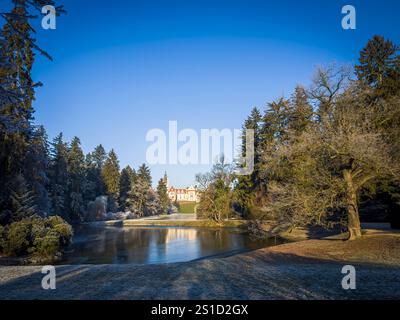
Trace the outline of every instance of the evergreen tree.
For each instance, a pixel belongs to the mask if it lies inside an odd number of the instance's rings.
[[[358,79],[364,82],[370,86],[376,89],[376,93],[383,96],[397,93],[400,89],[400,71],[399,56],[396,55],[399,49],[394,43],[389,40],[386,40],[381,36],[376,35],[368,42],[365,48],[360,52],[359,63],[355,68]]]
[[[123,212],[127,209],[128,205],[127,201],[129,196],[129,193],[131,189],[135,179],[135,173],[133,169],[128,165],[128,166],[124,168],[121,172],[119,183],[119,202],[120,208]]]
[[[116,154],[113,149],[109,153],[102,170],[102,175],[104,183],[106,187],[107,194],[109,198],[109,209],[113,211],[118,209],[118,205],[117,201],[119,196],[119,189],[120,171],[119,162]]]
[[[68,188],[69,216],[72,221],[79,221],[82,217],[85,209],[85,205],[83,199],[83,195],[85,191],[84,187],[86,183],[85,176],[85,157],[80,144],[80,140],[78,137],[74,137],[71,143],[70,147],[68,151],[68,162],[69,184]]]
[[[157,186],[157,193],[162,213],[167,213],[168,209],[170,205],[170,200],[168,194],[167,186],[165,176],[164,178],[160,179]]]
[[[51,156],[49,172],[50,184],[50,193],[52,208],[52,214],[61,216],[66,219],[68,218],[67,210],[68,206],[66,202],[67,198],[69,181],[68,164],[68,145],[63,140],[63,136],[61,132],[60,134],[56,136],[51,144]]]
[[[130,211],[139,215],[139,216],[143,216],[147,214],[148,210],[146,210],[146,205],[150,197],[148,194],[151,189],[151,176],[149,168],[144,164],[139,167],[137,171],[136,178],[135,182],[133,184],[128,196],[128,203]]]
[[[97,197],[106,194],[106,188],[102,176],[102,172],[107,155],[102,145],[98,145],[92,153],[87,154],[86,159],[86,182],[85,195],[84,199],[86,203],[93,200]]]
[[[39,126],[36,130],[33,131],[33,136],[30,140],[30,145],[29,143],[27,154],[25,161],[25,175],[30,186],[31,186],[37,208],[41,215],[45,216],[50,213],[51,204],[49,194],[48,195],[49,181],[48,174],[50,162],[49,155],[49,150],[47,138],[47,135],[43,126]]]
[[[2,89],[0,116],[0,183],[4,188],[1,193],[0,206],[4,209],[11,205],[10,198],[11,192],[10,185],[20,173],[24,166],[29,140],[32,130],[30,122],[32,118],[32,101],[34,97],[34,86],[31,76],[31,70],[33,61],[33,57],[31,33],[32,32],[27,13],[25,1],[15,1],[13,10],[7,18],[2,31],[3,44],[1,48],[2,65],[0,81]]]
[[[293,131],[295,135],[300,135],[307,127],[312,121],[313,114],[313,110],[311,104],[309,103],[306,91],[303,86],[297,86],[290,102],[290,106],[288,124],[288,130]]]
[[[12,207],[13,216],[12,217],[12,221],[19,221],[25,218],[30,217],[37,213],[37,209],[34,203],[34,197],[33,193],[29,188],[23,176],[19,173],[14,181],[11,193]]]
[[[142,164],[138,169],[137,174],[138,178],[142,180],[142,182],[150,188],[152,183],[151,173],[149,168],[144,164]]]
[[[98,145],[92,153],[91,156],[92,156],[92,160],[96,168],[100,170],[102,169],[104,165],[107,158],[107,154],[103,146],[101,144],[99,145]]]
[[[34,135],[31,123],[33,116],[32,102],[35,94],[35,87],[39,85],[32,80],[31,73],[35,55],[34,51],[39,52],[49,57],[46,53],[37,46],[32,36],[34,32],[30,20],[36,17],[28,9],[40,11],[44,4],[42,0],[12,0],[13,6],[12,11],[8,13],[4,12],[0,13],[0,17],[5,20],[0,35],[0,186],[0,211],[11,209],[11,185],[20,173],[24,171],[30,140]],[[45,3],[56,6],[54,1],[50,0]],[[64,12],[61,7],[56,7],[59,13]],[[43,210],[46,205],[42,202],[39,207]]]

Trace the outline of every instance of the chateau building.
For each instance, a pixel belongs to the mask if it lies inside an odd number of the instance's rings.
[[[169,187],[168,190],[168,195],[171,201],[174,202],[198,202],[199,200],[198,192],[196,188],[191,186],[192,187],[186,188],[179,188]]]
[[[192,186],[191,186],[187,188],[174,188],[172,185],[170,188],[167,175],[165,173],[164,178],[164,179],[166,183],[168,196],[172,202],[199,202],[199,195],[196,187]]]

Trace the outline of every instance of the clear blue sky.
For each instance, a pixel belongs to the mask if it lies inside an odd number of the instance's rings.
[[[355,63],[360,50],[373,34],[380,34],[400,44],[400,0],[326,1],[307,0],[303,1],[231,1],[200,1],[64,0],[68,14],[57,19],[57,30],[38,32],[39,44],[53,56],[53,62],[38,57],[33,76],[45,85],[38,90],[36,104],[36,123],[44,124],[51,138],[62,130],[68,140],[75,135],[81,138],[84,151],[89,152],[100,142],[108,149],[115,148],[122,167],[129,164],[135,167],[144,162],[148,144],[145,140],[146,132],[152,128],[167,128],[168,120],[177,120],[179,128],[220,128],[239,128],[253,106],[264,107],[268,101],[291,93],[297,83],[308,85],[316,65],[332,62]],[[201,166],[152,166],[154,180],[159,180],[165,169],[169,174],[171,183],[182,187],[193,183],[195,173],[209,169]],[[357,10],[357,31],[344,31],[341,27],[341,7],[347,4],[353,4]]]

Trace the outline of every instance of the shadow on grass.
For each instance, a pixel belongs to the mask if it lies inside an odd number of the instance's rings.
[[[103,265],[57,266],[57,290],[45,290],[41,288],[42,273],[38,271],[3,282],[0,286],[0,299],[151,299],[207,299],[226,299],[230,300],[265,299],[400,299],[400,269],[368,264],[353,264],[357,271],[357,291],[344,291],[341,286],[341,281],[344,275],[340,272],[344,264],[320,259],[301,257],[291,254],[270,253],[266,255],[259,252],[223,258],[182,263],[155,265]],[[0,273],[13,271],[12,267],[0,267]]]

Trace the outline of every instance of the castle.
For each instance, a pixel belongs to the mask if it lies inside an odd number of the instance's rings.
[[[165,174],[164,178],[166,182],[167,190],[168,195],[170,200],[173,202],[199,202],[199,196],[197,188],[195,186],[191,186],[187,188],[174,188],[172,185],[170,188],[167,175]]]

